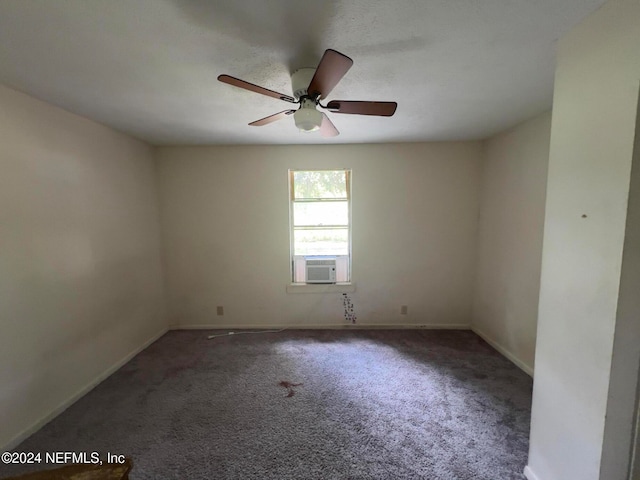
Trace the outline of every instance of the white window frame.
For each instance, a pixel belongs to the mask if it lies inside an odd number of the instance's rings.
[[[294,205],[296,201],[294,193],[294,173],[308,171],[320,172],[339,171],[345,173],[346,188],[348,211],[348,226],[347,230],[348,246],[348,253],[345,255],[331,255],[331,257],[336,259],[336,283],[341,284],[350,284],[352,280],[352,270],[351,266],[352,262],[352,170],[348,168],[328,168],[326,169],[289,169],[288,174],[289,200],[289,223],[290,245],[290,278],[293,285],[311,285],[303,281],[295,280],[300,278],[304,279],[304,271],[306,267],[304,255],[295,255],[294,234],[295,229],[294,220]]]

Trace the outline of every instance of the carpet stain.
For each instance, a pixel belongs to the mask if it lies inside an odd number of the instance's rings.
[[[288,391],[286,397],[291,397],[295,395],[295,390],[294,392],[293,387],[304,385],[301,383],[294,383],[287,381],[282,380],[284,381],[280,381],[278,385],[283,387],[287,389]]]

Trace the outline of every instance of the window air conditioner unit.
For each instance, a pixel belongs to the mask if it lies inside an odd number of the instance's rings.
[[[329,259],[325,258],[321,259],[317,258],[306,258],[306,283],[327,284],[336,284],[336,258]]]

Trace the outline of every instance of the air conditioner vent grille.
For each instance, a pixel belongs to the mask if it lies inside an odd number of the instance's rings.
[[[335,266],[337,260],[333,259],[331,260],[308,260],[306,261],[307,265],[316,266],[320,266],[324,265],[331,266]]]

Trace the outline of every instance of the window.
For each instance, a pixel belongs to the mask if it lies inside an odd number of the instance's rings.
[[[351,170],[321,170],[307,171],[289,170],[290,194],[290,225],[292,264],[292,279],[294,283],[305,283],[306,260],[310,257],[324,257],[336,260],[336,282],[350,282],[351,224],[351,197],[350,193],[351,177]]]

